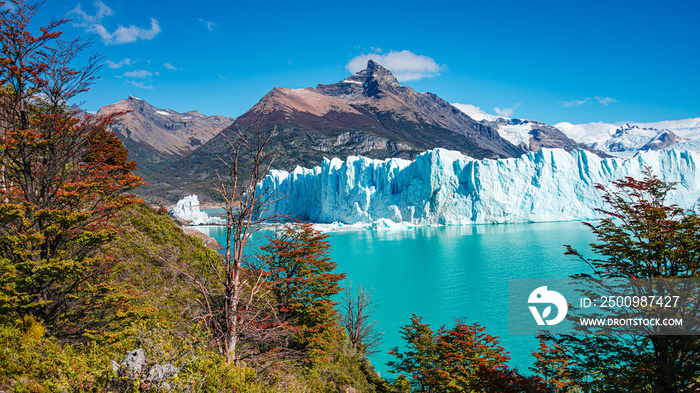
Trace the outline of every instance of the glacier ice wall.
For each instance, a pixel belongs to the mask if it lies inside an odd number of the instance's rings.
[[[569,153],[561,149],[543,149],[536,153],[528,153],[518,158],[476,160],[453,151],[436,149],[425,152],[412,161],[397,159],[380,160],[351,156],[345,161],[338,159],[324,160],[321,166],[312,169],[296,168],[293,172],[273,171],[257,185],[261,191],[266,190],[281,198],[272,204],[265,214],[282,214],[292,218],[317,222],[366,223],[384,220],[422,225],[430,224],[505,223],[580,220],[601,218],[595,209],[603,207],[600,191],[593,186],[597,183],[610,186],[613,180],[629,176],[640,179],[645,165],[665,181],[679,182],[667,200],[686,208],[696,208],[700,203],[700,171],[696,168],[700,153],[674,150],[648,151],[628,159],[611,158],[603,159],[589,152],[580,150]]]
[[[189,195],[179,200],[169,211],[169,216],[188,221],[190,221],[190,225],[194,226],[199,225],[217,224],[221,221],[215,217],[209,217],[207,213],[200,211],[199,201],[197,195],[193,195]]]

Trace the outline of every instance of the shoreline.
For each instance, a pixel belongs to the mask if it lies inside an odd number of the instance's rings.
[[[200,209],[209,209],[222,208],[221,204],[214,203],[208,202],[204,202],[206,203],[200,203],[199,206]],[[169,210],[173,208],[177,204],[170,204],[168,205],[162,205],[163,206],[167,208]],[[156,204],[149,204],[149,206],[156,209],[160,207],[161,205]]]
[[[397,223],[393,222],[389,223],[385,221],[379,220],[372,223],[359,222],[352,224],[346,224],[338,222],[328,223],[320,223],[301,221],[296,223],[308,223],[312,224],[313,228],[321,232],[328,233],[362,231],[380,231],[403,230],[410,230],[427,228],[460,227],[477,226],[481,227],[494,226],[522,225],[535,224],[570,223],[597,222],[601,218],[584,218],[586,219],[570,220],[534,221],[499,223],[474,223],[452,224],[437,224],[433,223],[425,224],[415,224],[404,222]],[[295,223],[291,221],[264,225],[261,230],[277,230],[282,228],[287,225]],[[203,228],[214,227],[225,227],[225,225],[207,224],[208,225],[187,226],[185,227],[195,229],[199,227]]]

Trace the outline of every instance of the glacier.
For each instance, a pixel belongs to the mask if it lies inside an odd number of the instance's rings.
[[[192,226],[202,225],[221,224],[221,219],[216,217],[209,217],[207,213],[200,211],[199,203],[197,195],[192,194],[180,199],[169,211],[170,216],[181,220],[189,221]]]
[[[587,151],[577,150],[570,153],[560,149],[541,149],[536,153],[530,152],[518,158],[476,160],[457,152],[438,148],[420,154],[413,161],[398,159],[377,160],[359,156],[350,156],[344,161],[337,158],[325,159],[320,166],[311,169],[298,167],[292,172],[273,170],[257,186],[259,192],[266,192],[274,196],[264,215],[276,215],[319,223],[379,223],[383,226],[399,223],[414,225],[442,224],[447,225],[587,220],[601,218],[602,214],[596,210],[604,207],[597,184],[612,187],[612,181],[626,177],[643,178],[643,167],[648,167],[664,181],[677,182],[676,189],[670,192],[667,201],[683,207],[697,210],[700,205],[700,172],[697,167],[700,153],[673,149],[642,152],[632,158],[601,158]]]

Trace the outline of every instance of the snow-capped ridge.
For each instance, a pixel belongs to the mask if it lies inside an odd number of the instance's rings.
[[[700,117],[687,119],[644,123],[631,122],[609,123],[600,122],[583,124],[573,124],[565,122],[554,125],[569,137],[579,142],[596,148],[609,154],[622,157],[629,157],[646,150],[656,150],[669,147],[700,152]],[[662,143],[654,142],[661,139]]]

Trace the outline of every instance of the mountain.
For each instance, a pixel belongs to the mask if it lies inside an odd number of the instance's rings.
[[[538,121],[504,117],[491,115],[481,111],[470,105],[455,103],[453,105],[475,120],[493,128],[505,139],[513,144],[526,150],[536,152],[541,148],[560,148],[570,152],[577,149],[582,149],[590,151],[602,157],[608,156],[607,154],[588,145],[573,140],[556,127]]]
[[[152,181],[154,172],[165,167],[190,153],[205,143],[233,122],[233,118],[222,116],[206,116],[196,111],[180,113],[170,109],[162,109],[155,107],[144,100],[131,96],[127,99],[103,107],[98,111],[98,115],[110,113],[117,111],[127,111],[129,112],[117,118],[116,122],[109,127],[112,132],[116,133],[130,151],[130,159],[137,161],[137,173],[148,181]]]
[[[280,152],[275,168],[291,170],[298,166],[310,167],[320,165],[324,157],[332,158],[359,155],[380,159],[396,157],[410,159],[427,150],[438,147],[459,151],[472,157],[483,158],[516,157],[527,151],[501,137],[493,127],[478,122],[432,93],[419,93],[399,83],[389,70],[370,60],[367,68],[337,83],[302,89],[274,88],[255,105],[232,124],[229,130],[245,129],[254,124],[264,132],[276,129],[277,134],[269,146]],[[197,150],[162,171],[183,195],[185,184],[209,186],[216,170],[223,170],[219,157],[229,157],[231,150],[225,135],[218,135]]]
[[[286,198],[276,199],[265,214],[280,214],[293,219],[309,220],[314,222],[342,224],[371,223],[377,228],[412,225],[535,222],[597,219],[603,216],[599,210],[605,208],[601,190],[596,189],[596,183],[610,187],[613,181],[629,176],[641,179],[647,166],[663,180],[677,183],[676,188],[669,192],[667,202],[700,212],[700,169],[696,164],[700,159],[699,153],[672,150],[642,152],[635,159],[602,158],[588,151],[541,148],[515,159],[477,160],[454,151],[435,149],[417,156],[414,161],[394,159],[380,161],[362,157],[349,157],[344,161],[339,159],[325,160],[321,166],[311,169],[297,168],[294,172],[272,171],[257,187]]]
[[[571,138],[579,142],[595,148],[614,156],[627,157],[633,156],[642,151],[663,149],[673,147],[679,150],[687,150],[700,152],[700,117],[682,120],[647,123],[623,123],[611,124],[602,122],[583,124],[573,124],[565,122],[556,124],[557,128],[561,130]]]

